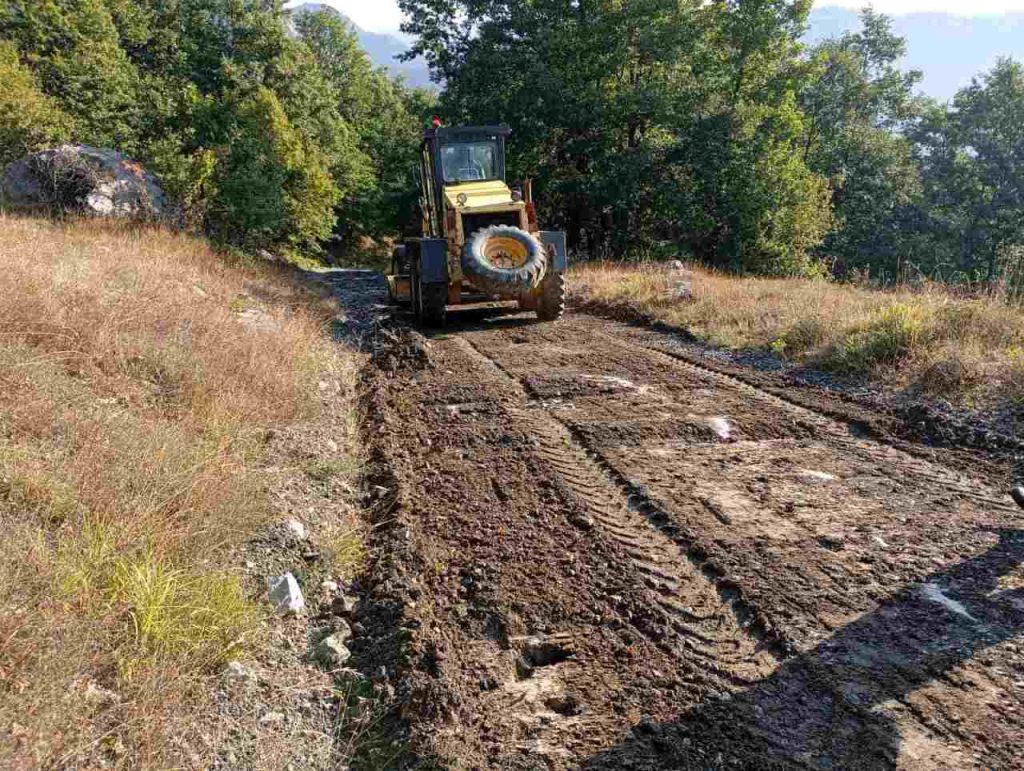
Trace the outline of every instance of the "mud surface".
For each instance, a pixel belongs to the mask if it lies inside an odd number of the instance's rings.
[[[363,623],[377,635],[359,654],[379,664],[396,687],[400,721],[414,751],[407,763],[459,769],[852,768],[1024,768],[1024,517],[972,456],[889,441],[885,426],[818,397],[772,392],[712,369],[666,343],[664,334],[577,314],[557,324],[538,324],[528,317],[456,320],[446,332],[421,337],[396,320],[376,325],[374,366],[366,379],[369,438],[378,488],[376,560]]]

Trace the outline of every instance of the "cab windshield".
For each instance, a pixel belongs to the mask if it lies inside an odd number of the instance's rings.
[[[500,174],[498,166],[498,144],[496,140],[486,140],[482,141],[460,142],[441,145],[441,164],[445,183],[451,184],[456,183],[499,179]]]

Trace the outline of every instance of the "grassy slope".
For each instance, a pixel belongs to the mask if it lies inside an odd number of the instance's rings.
[[[690,267],[684,272],[669,271],[659,266],[634,267],[609,264],[586,264],[573,269],[572,291],[578,301],[640,314],[688,329],[700,339],[715,346],[772,350],[789,359],[825,369],[868,376],[893,386],[914,388],[933,395],[972,400],[1024,398],[1024,312],[1000,300],[958,298],[940,287],[886,292],[818,281],[732,277]],[[682,281],[690,283],[691,297],[679,297],[676,289]]]
[[[229,265],[200,241],[158,230],[129,230],[89,222],[62,226],[0,216],[0,543],[0,766],[61,765],[104,745],[140,765],[161,767],[168,738],[187,730],[208,696],[216,667],[260,637],[262,608],[243,590],[236,549],[274,515],[262,466],[268,429],[316,418],[318,381],[326,375],[344,378],[350,363],[323,331],[332,309],[269,270]]]

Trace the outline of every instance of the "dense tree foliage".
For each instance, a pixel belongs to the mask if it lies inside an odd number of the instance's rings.
[[[537,178],[546,221],[567,227],[573,246],[595,253],[619,253],[669,240],[685,245],[699,257],[718,264],[776,273],[812,271],[810,251],[827,234],[830,218],[828,188],[796,151],[803,132],[803,116],[797,106],[796,40],[810,4],[772,0],[738,3],[706,3],[699,0],[638,0],[634,2],[540,0],[530,3],[501,0],[402,0],[417,47],[446,83],[443,108],[452,121],[509,123],[513,129],[513,172]]]
[[[924,247],[914,254],[924,270],[947,280],[996,280],[1004,277],[1015,283],[1015,292],[1022,288],[1020,260],[1024,242],[1024,66],[1011,60],[1002,60],[989,72],[958,93],[949,109],[932,108],[924,117],[917,133],[924,191],[914,222]]]
[[[913,88],[920,78],[920,72],[902,73],[896,64],[905,51],[904,42],[892,34],[888,18],[868,11],[863,14],[863,31],[823,43],[808,52],[809,65],[806,80],[800,91],[800,104],[807,117],[804,153],[810,168],[830,181],[836,222],[821,251],[837,260],[840,268],[859,268],[878,273],[886,271],[907,247],[900,218],[920,193],[921,182],[912,142],[900,132],[920,115],[921,101],[913,97]]]
[[[44,94],[34,73],[20,63],[17,50],[12,43],[0,41],[0,83],[4,84],[0,92],[0,168],[30,152],[64,138],[68,134],[69,120],[49,97]]]
[[[544,223],[567,229],[573,249],[590,256],[684,255],[734,270],[783,275],[860,274],[887,281],[923,275],[945,280],[1024,283],[1024,67],[1004,60],[945,105],[914,94],[921,75],[898,67],[905,48],[885,16],[865,11],[861,30],[808,47],[800,43],[812,0],[400,0],[417,55],[425,56],[443,90],[440,109],[449,123],[503,123],[513,128],[509,167],[513,179],[534,179]],[[330,10],[290,15],[277,0],[0,0],[0,164],[62,139],[118,148],[152,167],[178,204],[183,220],[229,243],[307,251],[339,235],[344,242],[399,232],[413,210],[419,131],[434,105],[432,95],[407,89],[370,63],[350,25]]]
[[[800,42],[810,4],[801,0],[533,0],[400,0],[417,48],[446,86],[441,106],[451,122],[506,122],[514,129],[513,172],[537,180],[546,220],[568,228],[573,246],[588,254],[688,254],[712,264],[749,271],[782,274],[859,271],[888,281],[918,272],[960,278],[997,278],[1018,255],[1024,126],[1017,113],[1021,97],[1020,67],[1006,62],[963,93],[947,109],[913,94],[921,74],[898,69],[905,48],[885,17],[866,10],[861,30],[807,49]]]
[[[371,65],[346,22],[334,13],[300,14],[293,19],[273,0],[0,0],[0,71],[13,86],[0,99],[20,107],[0,119],[0,157],[7,160],[39,145],[65,138],[120,150],[149,164],[181,206],[182,218],[225,241],[249,247],[317,248],[333,233],[381,235],[395,229],[397,176],[410,167],[426,95],[413,93]]]

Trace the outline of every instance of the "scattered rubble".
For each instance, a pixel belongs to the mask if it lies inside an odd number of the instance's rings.
[[[316,660],[326,667],[335,668],[344,665],[351,657],[351,652],[345,644],[347,637],[341,634],[332,634],[322,640],[316,647],[314,653]]]

